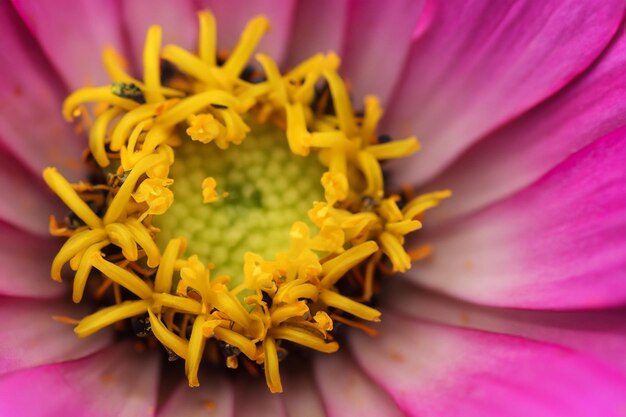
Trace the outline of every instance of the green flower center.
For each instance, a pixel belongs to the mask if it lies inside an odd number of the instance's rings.
[[[305,157],[294,155],[288,147],[284,132],[273,126],[252,125],[252,130],[241,145],[232,145],[226,150],[219,149],[215,144],[204,144],[189,140],[183,141],[183,145],[175,149],[175,162],[171,167],[170,176],[174,181],[171,187],[175,201],[165,214],[155,217],[154,224],[162,230],[157,236],[157,242],[163,250],[169,240],[178,237],[185,237],[188,241],[188,252],[197,254],[201,261],[215,264],[214,276],[230,275],[234,286],[242,281],[244,253],[251,251],[272,260],[277,253],[288,250],[290,242],[289,230],[295,221],[308,221],[307,212],[315,201],[323,201],[324,195],[320,180],[325,168],[318,162],[316,155]],[[217,202],[203,203],[202,183],[208,176],[216,180]]]

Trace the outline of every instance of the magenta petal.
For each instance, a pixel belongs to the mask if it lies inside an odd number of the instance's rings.
[[[229,379],[219,375],[212,375],[201,382],[201,386],[197,388],[190,388],[186,382],[180,384],[172,396],[158,413],[158,417],[193,417],[200,416],[223,417],[232,417],[234,406],[234,396],[232,384]]]
[[[333,51],[337,53],[341,52],[346,30],[348,9],[348,1],[340,0],[318,0],[314,1],[299,1],[295,12],[293,26],[289,44],[289,54],[287,60],[287,67],[292,67],[315,54]]]
[[[53,239],[37,237],[11,227],[0,222],[0,264],[2,268],[0,272],[0,295],[35,298],[51,298],[68,292],[68,287],[52,280],[50,276],[50,268],[54,255],[60,246]]]
[[[246,375],[236,380],[235,387],[235,408],[234,417],[288,417],[287,411],[280,395],[271,394],[263,378],[259,378],[252,380]]]
[[[596,358],[613,367],[619,367],[626,375],[626,309],[614,310],[574,311],[541,311],[487,307],[461,301],[421,289],[402,280],[394,280],[386,288],[381,304],[395,311],[417,318],[455,326],[465,327],[497,333],[522,336],[528,339],[553,343],[570,348]]]
[[[567,349],[508,336],[412,321],[392,313],[383,312],[384,323],[379,336],[374,339],[355,331],[351,336],[350,345],[359,364],[369,376],[391,395],[407,416],[460,417],[470,416],[491,417],[513,416],[554,417],[585,417],[592,416],[617,417],[623,413],[626,379],[616,372],[588,358]]]
[[[137,67],[141,68],[143,48],[147,31],[150,26],[157,24],[162,27],[163,45],[174,44],[181,46],[191,51],[195,51],[198,28],[197,21],[192,1],[188,0],[177,1],[163,0],[124,0],[121,4],[126,30],[129,36],[132,50],[131,54]]]
[[[64,173],[75,179],[80,177],[84,169],[80,161],[83,145],[79,144],[68,125],[62,120],[61,112],[62,93],[58,79],[51,75],[52,70],[38,50],[30,35],[22,25],[18,17],[7,2],[0,2],[0,26],[2,30],[0,41],[0,148],[3,161],[16,156],[32,174],[39,175],[44,167],[51,165],[59,166]]]
[[[401,183],[416,184],[433,177],[465,149],[485,134],[522,113],[559,90],[589,66],[605,48],[619,27],[626,3],[620,0],[597,1],[591,0],[571,0],[554,2],[534,1],[447,0],[430,2],[424,13],[422,26],[427,26],[413,45],[402,79],[391,101],[384,126],[392,133],[402,136],[416,134],[424,144],[423,151],[413,159],[399,163],[406,175],[396,179]]]
[[[218,45],[222,48],[232,49],[236,44],[242,31],[250,19],[257,15],[264,15],[270,20],[271,29],[265,36],[259,46],[259,51],[266,53],[280,63],[285,59],[287,50],[296,3],[295,0],[199,0],[201,7],[210,9],[216,17],[218,29]]]
[[[80,358],[88,355],[102,348],[111,342],[111,332],[104,331],[85,339],[80,339],[73,333],[73,326],[53,320],[54,315],[81,318],[90,312],[83,306],[76,306],[67,301],[57,300],[46,301],[38,300],[7,298],[2,297],[0,301],[0,313],[3,319],[0,323],[0,374],[23,369]]]
[[[281,369],[284,392],[282,396],[287,413],[291,417],[328,417],[323,406],[316,386],[309,369],[302,366],[299,367],[295,366],[291,367],[287,365]],[[289,368],[293,369],[291,372]]]
[[[626,129],[622,128],[584,148],[556,167],[540,180],[521,192],[475,215],[440,228],[425,238],[433,245],[435,253],[430,260],[417,264],[407,276],[414,281],[470,301],[502,306],[545,309],[562,308],[591,308],[622,304],[626,299],[626,211]]]
[[[5,151],[0,151],[0,188],[4,196],[0,199],[0,221],[12,225],[29,232],[45,236],[49,235],[48,228],[49,216],[58,212],[61,205],[56,197],[52,195],[43,182],[40,176],[36,177],[17,161],[14,156]]]
[[[49,365],[8,374],[0,377],[0,415],[11,415],[59,417],[75,416],[80,417],[115,417],[122,416],[145,417],[154,416],[156,408],[156,398],[159,375],[158,355],[149,353],[137,354],[129,344],[120,344],[79,360],[53,365]]]
[[[324,403],[326,407],[328,417],[358,416],[363,417],[401,417],[405,415],[397,407],[392,399],[354,364],[347,353],[338,353],[333,355],[317,357],[315,363],[315,374]]]
[[[412,41],[412,35],[415,30],[425,2],[421,0],[400,0],[390,1],[366,0],[352,3],[349,11],[346,38],[341,56],[343,60],[342,72],[349,81],[352,87],[352,92],[356,105],[360,106],[364,97],[369,94],[374,94],[378,96],[382,104],[386,105],[409,53]]]
[[[522,188],[538,178],[573,152],[583,147],[592,141],[626,124],[626,94],[623,89],[626,84],[626,30],[622,29],[612,45],[586,73],[563,90],[528,113],[480,141],[436,179],[428,184],[429,188],[450,188],[454,190],[454,203],[445,205],[432,213],[431,219],[442,220],[478,209]]]
[[[15,7],[22,18],[42,47],[56,69],[70,88],[74,89],[87,85],[99,85],[110,81],[102,66],[101,54],[105,46],[110,45],[125,55],[121,15],[118,2],[107,0],[92,0],[79,2],[72,0],[12,0]]]

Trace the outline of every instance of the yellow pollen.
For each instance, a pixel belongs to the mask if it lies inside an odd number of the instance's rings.
[[[389,141],[377,131],[383,111],[377,98],[370,95],[354,107],[347,84],[339,74],[340,58],[333,53],[317,54],[284,73],[270,56],[253,53],[270,25],[263,15],[251,19],[230,55],[218,55],[216,18],[208,11],[199,12],[198,51],[189,51],[176,45],[163,45],[160,26],[149,27],[144,48],[142,80],[129,75],[124,59],[109,47],[103,51],[104,66],[111,79],[111,85],[81,88],[68,96],[63,105],[63,116],[88,131],[89,163],[96,167],[93,183],[70,184],[53,166],[43,170],[44,180],[71,211],[66,219],[50,218],[50,233],[67,238],[50,266],[52,279],[72,278],[72,300],[77,303],[89,298],[105,304],[79,321],[58,315],[55,320],[74,325],[77,337],[86,337],[107,327],[132,328],[139,337],[150,337],[139,349],[160,342],[173,358],[182,358],[189,386],[199,386],[203,377],[199,368],[203,360],[222,361],[227,368],[243,367],[256,374],[262,365],[270,392],[281,392],[280,359],[294,345],[329,354],[340,349],[333,332],[337,321],[375,336],[377,332],[362,322],[379,322],[382,314],[368,303],[378,289],[377,270],[407,271],[413,261],[428,257],[434,248],[425,245],[408,250],[405,236],[422,228],[423,213],[451,195],[447,189],[404,199],[387,192],[382,161],[409,156],[420,149],[416,137]],[[231,254],[240,262],[224,268]],[[196,222],[195,213],[204,209],[203,222]],[[236,166],[225,156],[234,155],[241,165]],[[216,170],[202,173],[200,166]]]

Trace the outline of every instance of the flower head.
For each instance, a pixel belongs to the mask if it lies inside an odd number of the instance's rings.
[[[3,5],[7,47],[23,72],[4,66],[11,105],[0,119],[13,195],[5,204],[7,277],[0,284],[5,299],[8,332],[0,347],[6,374],[0,377],[3,407],[37,415],[43,407],[67,414],[182,415],[202,410],[211,413],[322,414],[425,415],[510,415],[524,405],[530,414],[617,415],[626,384],[618,358],[625,346],[620,311],[583,311],[623,305],[624,147],[621,93],[608,87],[621,84],[623,2],[591,3],[527,2],[493,4],[444,2],[340,3],[276,2],[259,9],[217,5],[199,15],[197,48],[188,43],[196,33],[191,5],[166,3],[148,8],[140,2],[72,4],[78,21],[57,6],[15,0],[13,6]],[[55,76],[29,77],[47,67],[47,58],[74,92],[65,101],[63,113],[89,141],[87,165],[80,161],[81,146],[54,114],[59,83]],[[187,384],[155,401],[160,345],[171,360],[183,358]],[[48,228],[65,242],[60,248],[42,236],[52,199],[26,185],[33,171],[44,168],[44,180],[71,212],[52,217]],[[45,283],[46,265],[52,265],[52,278],[71,282],[74,307],[55,298],[62,291]],[[62,29],[83,31],[87,36],[69,38],[65,49],[52,42]],[[144,336],[139,342],[111,342],[110,326],[116,335]],[[176,364],[163,367],[163,380],[178,381]],[[225,369],[203,370],[217,363],[241,370],[233,380]],[[109,81],[90,56],[102,52]],[[34,403],[21,387],[28,382],[42,399]],[[448,197],[452,188],[456,197],[425,216],[421,214]],[[73,389],[49,389],[60,375]],[[259,374],[272,391],[286,393],[271,397],[253,375]],[[143,66],[143,74],[124,64],[124,56]],[[244,29],[239,44],[225,29]],[[414,284],[454,296],[457,300],[415,288]],[[119,15],[126,16],[126,43],[121,33]],[[147,23],[164,24],[150,27],[144,48],[140,46]],[[324,353],[304,356],[297,345]],[[414,134],[424,143],[420,156],[412,157],[418,146]],[[322,33],[309,22],[327,22]],[[258,43],[271,24],[266,44]],[[33,35],[45,54],[32,46]]]

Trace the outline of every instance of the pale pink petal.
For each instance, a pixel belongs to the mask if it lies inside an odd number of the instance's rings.
[[[48,236],[48,219],[51,214],[56,214],[60,212],[60,201],[50,193],[40,176],[35,176],[19,163],[17,159],[7,151],[0,150],[0,188],[4,196],[0,200],[0,221],[39,235]]]
[[[300,363],[291,362],[288,360],[286,364],[281,367],[282,380],[284,391],[282,395],[287,413],[290,417],[328,417],[325,411],[318,392],[318,388],[313,381],[310,368],[307,367]]]
[[[417,184],[433,177],[465,149],[484,135],[527,110],[559,90],[589,66],[605,48],[619,27],[626,4],[620,0],[598,2],[590,0],[571,0],[554,2],[534,1],[448,0],[430,2],[423,13],[424,29],[414,43],[395,95],[391,100],[384,126],[390,133],[401,136],[416,134],[423,143],[423,150],[419,155],[398,164],[404,175],[395,179],[401,183]]]
[[[252,416],[259,417],[288,417],[287,411],[280,395],[270,393],[263,377],[253,379],[248,375],[244,375],[236,380],[235,387],[235,408],[234,417],[248,417]]]
[[[623,128],[587,146],[570,157],[528,188],[474,215],[437,229],[424,237],[434,247],[434,255],[427,261],[417,263],[407,276],[414,281],[470,301],[500,306],[547,309],[560,308],[591,308],[622,304],[626,299],[626,212],[624,204],[626,199],[626,129]]]
[[[251,18],[258,15],[264,15],[270,20],[271,29],[264,37],[259,46],[258,51],[267,54],[281,64],[286,56],[296,2],[295,0],[200,0],[199,5],[212,11],[216,17],[218,29],[218,47],[230,50],[236,45],[242,31]]]
[[[77,1],[73,0],[12,0],[15,7],[28,27],[36,38],[54,66],[68,86],[73,89],[88,85],[98,85],[109,82],[101,61],[101,52],[109,44],[125,55],[122,20],[118,1],[106,0]]]
[[[622,309],[613,310],[571,311],[562,312],[496,308],[482,306],[454,299],[422,289],[395,278],[392,283],[387,284],[381,301],[382,305],[412,317],[457,326],[467,327],[496,333],[522,336],[529,339],[548,342],[571,348],[599,359],[608,365],[620,368],[626,375],[626,310]]]
[[[316,357],[315,366],[315,375],[327,412],[328,417],[358,416],[363,417],[401,417],[405,415],[397,407],[388,394],[369,379],[354,363],[347,353],[343,352],[331,355]]]
[[[289,42],[289,52],[287,60],[287,67],[292,67],[304,60],[318,53],[324,53],[332,51],[340,54],[344,40],[348,16],[348,0],[319,0],[315,1],[299,1],[295,13],[292,31]]]
[[[39,367],[4,375],[0,379],[0,415],[15,415],[19,409],[19,415],[28,416],[64,417],[70,416],[83,417],[147,417],[155,415],[159,373],[158,356],[152,352],[140,354],[134,352],[130,345],[121,343],[83,359],[64,363]]]
[[[351,333],[350,345],[357,361],[364,371],[388,393],[408,416],[432,417],[479,417],[523,416],[544,417],[585,417],[592,416],[617,417],[623,414],[626,379],[617,372],[591,359],[568,349],[515,337],[431,324],[410,320],[389,312],[383,312],[384,326],[380,326],[381,334],[373,339],[359,332]]]
[[[68,316],[74,318],[80,318],[90,313],[85,306],[76,306],[65,300],[53,300],[49,301],[1,297],[0,302],[0,313],[3,319],[0,323],[0,374],[18,370],[80,358],[90,354],[111,343],[112,335],[109,331],[104,331],[85,339],[80,339],[74,334],[72,325],[53,320],[53,316]]]
[[[63,95],[60,83],[29,34],[8,2],[0,2],[0,25],[2,32],[0,39],[0,150],[3,159],[7,159],[11,153],[22,162],[25,167],[35,175],[39,175],[45,166],[54,165],[62,168],[64,173],[74,179],[81,177],[84,168],[80,158],[83,145],[79,143],[69,127],[61,118],[61,106]]]
[[[200,387],[196,388],[190,388],[186,381],[180,384],[172,396],[158,413],[158,417],[193,417],[197,416],[218,417],[229,417],[233,416],[234,404],[234,397],[233,388],[230,380],[222,375],[216,375],[213,371],[210,376],[202,379]]]
[[[69,287],[52,280],[50,276],[50,267],[54,256],[59,248],[59,243],[52,238],[45,238],[32,235],[0,222],[0,264],[3,268],[0,272],[0,295],[33,298],[48,298],[55,297],[68,292]]]
[[[175,44],[187,49],[193,51],[197,43],[198,25],[192,1],[188,0],[177,1],[161,0],[124,0],[121,4],[126,30],[129,36],[131,53],[136,67],[141,69],[143,47],[148,28],[152,25],[158,25],[162,27],[163,45]]]
[[[454,201],[433,212],[430,220],[440,221],[475,210],[512,193],[522,188],[538,178],[573,152],[626,123],[626,32],[623,27],[612,45],[586,73],[563,90],[526,114],[480,141],[438,177],[427,184],[429,188],[451,188],[454,192]]]
[[[358,106],[366,95],[375,93],[380,99],[385,106],[403,68],[411,47],[412,35],[415,30],[425,2],[421,0],[402,0],[390,1],[366,0],[352,3],[349,12],[349,17],[346,38],[342,54],[343,63],[342,72],[351,85],[353,97]]]

